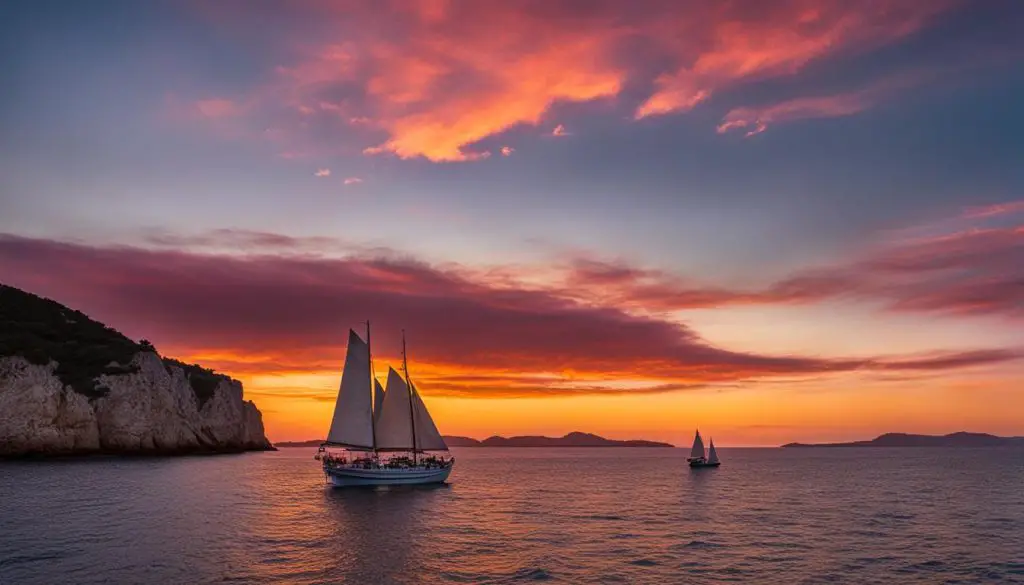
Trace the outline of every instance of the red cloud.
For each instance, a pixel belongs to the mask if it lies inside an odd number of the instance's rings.
[[[12,285],[60,300],[137,337],[145,336],[160,345],[202,353],[250,371],[262,364],[289,362],[298,370],[336,363],[346,328],[368,318],[378,325],[380,356],[398,355],[394,331],[407,329],[418,366],[426,371],[482,373],[498,381],[512,371],[534,376],[547,371],[580,377],[578,384],[561,385],[566,392],[581,392],[594,385],[586,380],[640,378],[660,382],[649,388],[673,389],[780,375],[812,375],[861,369],[940,369],[1014,359],[1015,354],[992,352],[958,358],[958,354],[926,357],[904,365],[885,359],[829,359],[794,356],[771,356],[731,351],[709,345],[688,328],[677,323],[629,314],[613,306],[588,306],[543,290],[489,286],[482,279],[416,262],[355,257],[333,259],[298,256],[222,256],[130,248],[99,248],[3,235],[0,239],[0,278]],[[446,384],[443,374],[435,374],[427,386],[460,393],[458,382]],[[515,392],[541,393],[539,383],[521,382]]]
[[[302,35],[302,51],[277,69],[274,81],[256,93],[268,111],[288,107],[297,114],[291,125],[298,128],[311,113],[347,122],[354,119],[365,120],[362,151],[368,154],[392,153],[402,158],[423,157],[432,161],[468,161],[484,157],[473,145],[518,125],[539,125],[556,105],[619,97],[627,83],[654,87],[635,111],[635,118],[688,110],[724,87],[754,79],[797,73],[807,63],[845,52],[865,50],[912,34],[951,3],[945,0],[897,4],[880,0],[792,0],[768,3],[750,0],[710,3],[684,3],[656,0],[636,6],[610,1],[588,2],[584,8],[572,1],[524,0],[501,2],[460,1],[421,3],[394,0],[369,3],[341,1],[288,5],[280,10],[301,11],[331,25],[325,38],[309,37],[308,31],[283,34]]]
[[[706,376],[731,378],[775,372],[812,372],[830,369],[833,363],[814,359],[762,356],[730,352],[706,345],[682,325],[630,316],[614,308],[585,307],[538,290],[494,289],[420,263],[352,258],[340,260],[273,256],[243,258],[208,256],[125,248],[95,248],[20,238],[0,239],[0,273],[13,284],[80,306],[103,320],[175,345],[194,345],[200,329],[205,346],[259,353],[299,347],[335,347],[344,340],[337,332],[368,317],[387,330],[408,329],[412,338],[431,339],[416,350],[420,360],[466,367],[483,366],[531,371],[590,371],[629,372],[649,366],[672,376]],[[44,271],[32,270],[32,265],[51,267]]]

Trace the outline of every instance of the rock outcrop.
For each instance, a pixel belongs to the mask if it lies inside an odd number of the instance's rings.
[[[135,343],[114,330],[60,304],[0,284],[0,457],[102,453],[141,454],[178,454],[232,452],[273,449],[264,432],[261,413],[251,401],[244,401],[241,382],[205,369],[161,357],[148,342]]]
[[[105,396],[91,400],[60,381],[54,373],[56,362],[44,366],[32,364],[20,357],[0,357],[0,456],[83,454],[87,453],[178,454],[213,452],[234,452],[272,449],[265,437],[261,413],[251,401],[243,401],[241,383],[224,377],[216,387],[212,397],[201,406],[182,368],[166,365],[156,353],[140,351],[131,362],[139,370],[134,373],[101,376],[99,382],[109,390]]]

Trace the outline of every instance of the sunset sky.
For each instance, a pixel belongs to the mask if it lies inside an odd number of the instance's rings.
[[[262,411],[271,440],[323,438],[330,421],[349,329],[370,318],[377,376],[399,362],[400,330],[407,330],[411,374],[445,435],[558,434],[576,430],[686,444],[697,426],[723,447],[868,438],[885,431],[1024,433],[1024,3],[1014,1],[779,0],[540,0],[56,1],[2,3],[0,23],[0,281],[60,301],[172,355],[238,377]]]

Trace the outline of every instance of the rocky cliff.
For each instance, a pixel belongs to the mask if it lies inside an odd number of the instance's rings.
[[[160,357],[148,342],[138,344],[78,312],[0,284],[0,456],[80,454],[92,452],[174,454],[273,449],[265,437],[261,413],[251,401],[244,401],[240,382],[201,368]]]

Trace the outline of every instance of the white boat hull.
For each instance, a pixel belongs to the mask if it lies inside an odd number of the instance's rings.
[[[444,483],[450,475],[453,465],[441,468],[374,468],[368,469],[352,467],[325,467],[324,471],[329,483],[335,487],[366,486],[395,485],[411,485]]]

